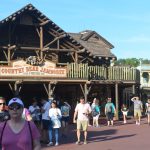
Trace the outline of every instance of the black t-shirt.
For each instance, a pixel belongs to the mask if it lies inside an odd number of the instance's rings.
[[[4,110],[6,111],[0,112],[0,122],[2,122],[10,119],[10,115],[9,115],[8,111]]]

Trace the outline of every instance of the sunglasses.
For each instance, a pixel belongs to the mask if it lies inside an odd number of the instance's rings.
[[[23,106],[19,105],[10,106],[12,105],[8,106],[9,110],[18,110],[22,108],[22,107]]]
[[[0,105],[5,105],[5,103],[0,103]]]

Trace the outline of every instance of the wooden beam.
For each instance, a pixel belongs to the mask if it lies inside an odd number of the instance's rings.
[[[6,64],[9,62],[7,61],[0,61],[0,64],[4,64],[2,63]]]
[[[88,93],[87,84],[85,82],[84,87],[84,91],[85,103],[87,102],[87,97]]]
[[[40,47],[20,47],[16,48],[19,49],[19,48],[23,50],[32,50],[39,51],[40,49]]]
[[[46,85],[47,84],[43,84],[45,90],[48,96],[48,92],[49,93],[47,88]]]
[[[9,47],[9,50],[12,50],[16,48],[16,45],[13,45]]]
[[[80,87],[83,94],[84,96],[84,89],[81,83],[80,86]]]
[[[68,45],[65,43],[63,43],[64,46],[70,49],[71,48],[73,47],[69,45]]]
[[[8,60],[8,57],[5,51],[3,51],[4,54],[7,60]]]
[[[84,48],[78,51],[76,52],[79,53],[84,53],[86,49]]]
[[[50,22],[50,20],[47,20],[41,23],[40,22],[40,26],[43,26]]]
[[[90,52],[89,56],[93,56],[92,52],[91,54]]]
[[[80,60],[80,64],[81,63],[88,58],[84,57],[84,59]]]
[[[11,56],[10,51],[8,48],[8,65],[10,65],[10,61],[11,59],[10,56],[11,58],[10,54]]]
[[[72,53],[70,54],[74,62],[76,62],[76,60]]]
[[[40,33],[37,27],[36,26],[36,31],[39,37],[40,37]]]
[[[15,52],[16,51],[13,51],[11,57],[12,60]]]
[[[4,49],[8,49],[8,46],[0,46],[0,48]]]
[[[57,37],[52,41],[45,45],[44,48],[48,47],[49,46],[59,39],[63,38],[67,35],[62,35],[58,37]]]
[[[13,88],[11,84],[9,82],[9,86],[12,92],[13,92]]]
[[[35,51],[36,54],[39,59],[40,57],[38,51]]]
[[[40,58],[43,59],[43,50],[42,52],[43,46],[43,27],[40,27],[40,51],[41,49],[40,54]]]
[[[53,94],[51,83],[49,81],[48,86],[48,98],[52,97],[52,92]]]
[[[67,44],[71,46],[77,50],[79,49],[78,46],[76,46],[71,43],[67,41],[65,41]]]
[[[57,49],[61,48],[60,47],[60,40],[58,38],[57,43]]]
[[[132,87],[132,93],[135,94],[135,84],[133,84]]]
[[[45,52],[43,51],[49,51],[58,52],[56,51],[61,52],[75,52],[75,50],[73,49],[61,49],[49,48],[45,48],[41,51]]]
[[[76,51],[75,54],[75,62],[78,63],[78,55]]]
[[[50,31],[47,31],[48,33],[55,37],[57,37],[57,35]]]
[[[51,28],[49,29],[53,32],[54,32],[57,37],[61,35],[63,34],[61,33],[61,34],[53,29]],[[64,34],[66,33],[62,33]]]

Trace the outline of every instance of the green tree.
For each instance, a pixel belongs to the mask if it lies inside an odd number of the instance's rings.
[[[115,61],[115,65],[118,66],[127,66],[136,67],[140,65],[140,61],[142,64],[150,64],[150,60],[148,59],[138,58],[140,59],[134,58],[127,58],[125,59],[117,59],[119,60]]]
[[[115,62],[115,65],[124,66],[128,66],[135,67],[139,66],[140,62],[140,59],[134,58],[128,58],[126,59],[120,59]]]

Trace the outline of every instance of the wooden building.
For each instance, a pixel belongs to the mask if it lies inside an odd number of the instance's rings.
[[[114,46],[96,32],[88,30],[78,33],[67,33],[37,9],[31,4],[29,4],[1,21],[0,22],[0,95],[10,98],[15,95],[20,95],[26,103],[29,103],[32,97],[51,97],[52,95],[68,101],[73,105],[75,105],[77,100],[80,96],[84,96],[86,100],[90,101],[95,97],[99,98],[102,104],[109,95],[113,98],[118,111],[119,103],[122,103],[122,99],[123,95],[126,95],[127,88],[131,89],[133,90],[129,92],[136,93],[136,86],[139,85],[138,71],[134,68],[113,66],[113,61],[116,60],[116,56],[110,52]]]

